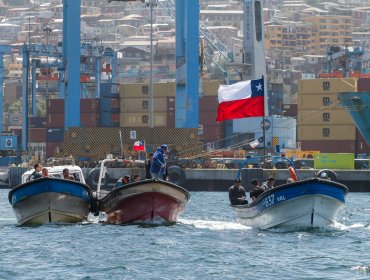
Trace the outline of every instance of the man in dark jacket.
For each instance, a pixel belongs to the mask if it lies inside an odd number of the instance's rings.
[[[36,163],[34,166],[34,170],[35,169],[33,173],[31,175],[31,180],[33,180],[38,179],[42,177],[41,173],[42,169],[42,166],[40,164]]]
[[[166,174],[166,161],[164,155],[166,153],[169,151],[167,145],[163,144],[162,144],[160,148],[159,146],[154,154],[150,170],[151,174],[153,178],[160,178],[162,179],[164,174]]]
[[[245,190],[241,185],[241,181],[240,179],[236,179],[235,182],[235,184],[229,188],[229,199],[231,204],[234,205],[241,205],[248,204],[248,202],[246,199],[246,195]]]
[[[258,197],[260,195],[265,191],[263,187],[260,186],[259,181],[258,179],[253,179],[251,182],[250,196],[252,199],[252,201],[255,201]]]
[[[154,153],[153,155],[152,151],[150,154],[149,152],[148,158],[145,163],[146,174],[145,177],[147,179],[151,179],[152,177],[151,173],[150,171],[153,158]]]

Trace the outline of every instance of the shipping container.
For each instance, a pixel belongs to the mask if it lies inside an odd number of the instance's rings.
[[[63,146],[63,142],[47,142],[46,145],[46,156],[47,158],[52,157],[56,157],[61,150],[61,149]]]
[[[200,134],[199,135],[199,140],[203,142],[204,143],[211,142],[224,139],[224,128],[223,124],[215,125],[208,125],[210,126],[200,124],[201,128],[199,130]]]
[[[64,140],[64,128],[47,128],[46,131],[46,141],[47,143],[54,142],[63,142]]]
[[[357,91],[363,91],[370,92],[370,78],[359,78],[357,82]]]
[[[289,117],[296,117],[298,113],[297,112],[297,104],[284,104],[283,106],[283,110],[284,114],[282,115]]]
[[[356,139],[355,144],[356,142],[355,153],[358,154],[370,154],[370,146],[366,141],[362,135],[359,131],[360,130],[356,129]]]
[[[300,80],[298,82],[298,94],[323,93],[334,94],[338,92],[356,91],[356,78],[332,78],[328,79],[322,79]]]
[[[29,131],[29,141],[32,142],[46,142],[46,128],[30,128]]]
[[[335,125],[353,125],[354,123],[352,119],[345,110],[341,109],[337,110],[300,110],[298,115],[297,120],[300,125],[323,125],[328,126]]]
[[[204,96],[199,99],[199,112],[213,112],[217,114],[218,106],[219,105],[217,96]]]
[[[218,89],[221,84],[220,81],[202,81],[201,83],[202,93],[201,91],[202,96],[209,96],[216,97],[217,99],[218,93]]]
[[[126,84],[120,85],[120,99],[121,99],[133,97],[139,98],[138,97],[150,98],[150,85],[145,83],[142,83],[138,84]],[[155,83],[153,86],[153,92],[155,97],[162,97],[175,96],[176,92],[176,87],[170,84],[175,84],[173,83]]]
[[[317,169],[354,169],[354,158],[355,158],[353,153],[321,153],[314,156],[314,168]]]
[[[47,102],[47,111],[46,109],[47,114],[64,113],[64,99],[48,99]]]
[[[118,99],[110,99],[111,106],[112,110],[114,108],[120,108],[120,99],[116,98]]]
[[[119,114],[111,114],[111,122],[115,122],[116,124],[116,122],[119,123]]]
[[[123,113],[145,112],[150,112],[150,98],[129,98],[131,97],[127,98],[121,99],[120,104],[120,112]],[[154,111],[157,112],[166,112],[167,110],[167,98],[154,97]]]
[[[97,113],[99,108],[99,100],[95,98],[86,98],[80,100],[80,113]]]
[[[49,113],[47,116],[47,125],[46,125],[48,128],[52,127],[56,127],[63,128],[64,126],[64,113]]]
[[[204,125],[205,126],[214,126],[218,124],[217,120],[216,122],[217,112],[200,112],[199,115],[199,123]]]
[[[92,112],[90,113],[81,113],[80,116],[80,121],[81,127],[97,127],[98,123],[98,115],[96,112]]]
[[[355,140],[356,134],[356,129],[355,125],[332,125],[328,126],[320,125],[298,125],[298,141],[313,140],[323,140],[327,141],[332,140],[330,141],[343,140],[351,140],[351,141]]]
[[[46,127],[47,119],[46,117],[29,117],[29,127],[32,128],[42,128]]]
[[[320,152],[327,153],[355,153],[355,141],[347,140],[328,141],[316,140],[312,140],[308,141],[300,141],[300,145],[302,150],[319,150]]]
[[[311,94],[298,94],[298,116],[301,109],[302,110],[308,110],[306,109],[318,110],[327,108],[334,109],[339,109],[346,110],[340,106],[339,105],[338,100],[336,94],[327,93],[323,94],[317,94],[313,93]]]
[[[19,137],[23,136],[22,135],[22,129],[20,128],[10,128],[9,130],[10,134],[15,135]]]
[[[123,127],[149,127],[150,123],[150,116],[149,111],[146,115],[146,113],[124,113],[126,114],[121,113],[120,116],[120,126]],[[167,114],[165,113],[155,112],[154,115],[154,126],[157,127],[167,127]]]

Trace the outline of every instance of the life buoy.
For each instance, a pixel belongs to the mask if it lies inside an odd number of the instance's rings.
[[[184,184],[185,178],[185,173],[183,169],[181,167],[177,166],[171,166],[168,168],[169,180],[169,181],[177,185],[181,186]]]
[[[331,170],[327,169],[322,169],[317,172],[316,177],[323,179],[335,181],[337,181],[337,176],[335,172]]]
[[[93,189],[96,189],[98,184],[99,176],[100,172],[100,168],[94,168],[89,172],[86,182],[87,180],[87,184]],[[108,187],[109,181],[110,180],[109,173],[106,171],[104,179],[103,179],[101,187],[105,189],[109,188]]]
[[[298,177],[294,168],[295,167],[290,166],[289,169],[290,177],[294,182],[298,181]]]

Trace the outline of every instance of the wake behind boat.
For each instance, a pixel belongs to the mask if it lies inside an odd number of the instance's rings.
[[[262,229],[267,229],[277,227],[296,227],[300,228],[313,227],[325,227],[334,224],[337,214],[344,206],[348,188],[344,185],[329,179],[312,178],[308,179],[284,184],[266,191],[259,195],[257,199],[251,203],[246,205],[231,205],[235,212],[237,221],[244,225]]]
[[[65,223],[74,223],[86,220],[92,205],[92,193],[90,187],[85,183],[82,171],[78,166],[57,166],[48,168],[50,177],[43,177],[39,179],[29,180],[33,170],[25,172],[22,176],[22,183],[11,190],[8,195],[9,202],[12,206],[16,216],[18,225],[35,225],[60,222]],[[64,168],[68,168],[70,176],[73,176],[75,180],[71,180],[63,179],[62,174]]]
[[[109,162],[118,162],[123,161],[118,159],[106,159],[101,162],[101,166],[97,192],[98,192],[98,198],[99,211],[107,213],[107,222],[115,224],[142,223],[146,223],[177,222],[178,218],[183,212],[190,197],[189,192],[183,188],[173,183],[156,178],[143,180],[129,183],[115,189],[104,195],[100,190],[100,186],[105,173],[105,164]]]

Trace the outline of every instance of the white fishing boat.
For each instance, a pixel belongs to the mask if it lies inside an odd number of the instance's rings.
[[[15,187],[9,192],[8,197],[9,201],[13,208],[17,221],[18,225],[35,225],[51,223],[72,223],[81,222],[87,219],[90,209],[93,205],[92,200],[92,192],[89,186],[85,182],[81,168],[74,165],[61,165],[63,166],[48,167],[49,173],[49,177],[42,177],[38,179],[30,180],[32,174],[34,170],[29,170],[23,174],[21,184]],[[70,180],[64,179],[62,174],[64,168],[68,168],[70,177],[73,176],[74,180]]]
[[[284,184],[266,191],[259,195],[256,200],[249,204],[245,205],[231,205],[235,212],[237,221],[242,224],[261,229],[267,229],[277,227],[326,227],[334,224],[338,213],[345,206],[345,199],[349,189],[344,185],[334,181],[329,178],[322,179],[317,177]],[[249,159],[240,165],[242,167],[247,163]],[[294,166],[291,161],[291,166]]]

